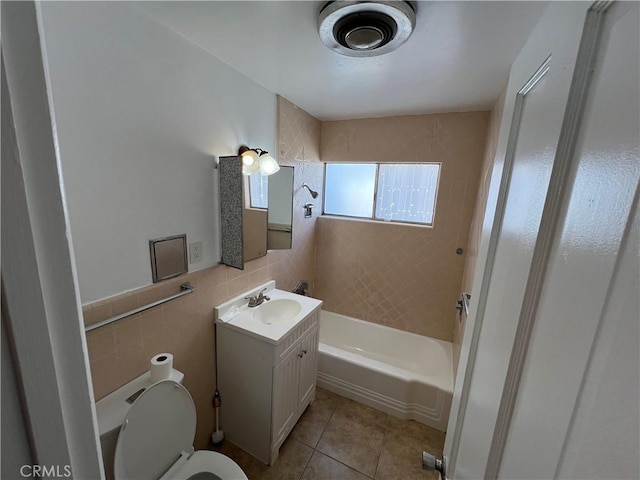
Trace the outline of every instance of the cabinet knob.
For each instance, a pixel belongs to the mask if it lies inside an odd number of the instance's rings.
[[[307,352],[307,350],[302,350],[302,354],[306,354]]]
[[[303,356],[303,353],[299,353],[297,356],[300,358],[304,357]]]

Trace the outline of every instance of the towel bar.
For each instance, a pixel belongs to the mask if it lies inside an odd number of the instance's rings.
[[[187,282],[180,285],[180,292],[171,296],[159,300],[146,305],[99,322],[85,327],[85,332],[87,332],[107,325],[122,319],[136,314],[175,299],[194,292],[195,288],[188,282]]]

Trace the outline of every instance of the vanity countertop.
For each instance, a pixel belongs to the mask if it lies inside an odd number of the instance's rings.
[[[321,307],[323,301],[274,288],[276,282],[272,280],[248,291],[220,305],[215,308],[215,319],[217,323],[224,324],[230,327],[273,344],[277,344],[294,328],[311,313]],[[248,307],[248,301],[245,297],[258,295],[263,289],[267,290],[262,293],[271,299],[255,307]],[[275,312],[274,323],[268,323],[264,321],[268,313]],[[277,311],[282,304],[282,315]]]

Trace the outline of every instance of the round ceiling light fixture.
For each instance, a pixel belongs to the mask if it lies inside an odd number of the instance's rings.
[[[318,23],[319,34],[322,41],[327,47],[340,54],[355,57],[368,57],[381,55],[395,50],[409,38],[415,26],[416,17],[414,7],[407,1],[351,1],[339,0],[327,3],[320,12]]]

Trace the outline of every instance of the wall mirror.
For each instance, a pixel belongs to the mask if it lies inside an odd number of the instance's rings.
[[[247,176],[242,174],[242,162],[239,156],[219,157],[219,166],[221,222],[221,263],[244,270],[244,263],[267,254],[267,249],[291,249],[292,239],[293,183],[294,167],[281,167],[279,171],[266,177],[258,173]]]
[[[267,235],[267,245],[269,250],[278,249],[292,249],[293,204],[294,167],[288,167],[282,166],[279,171],[273,174],[268,177],[268,212]]]

